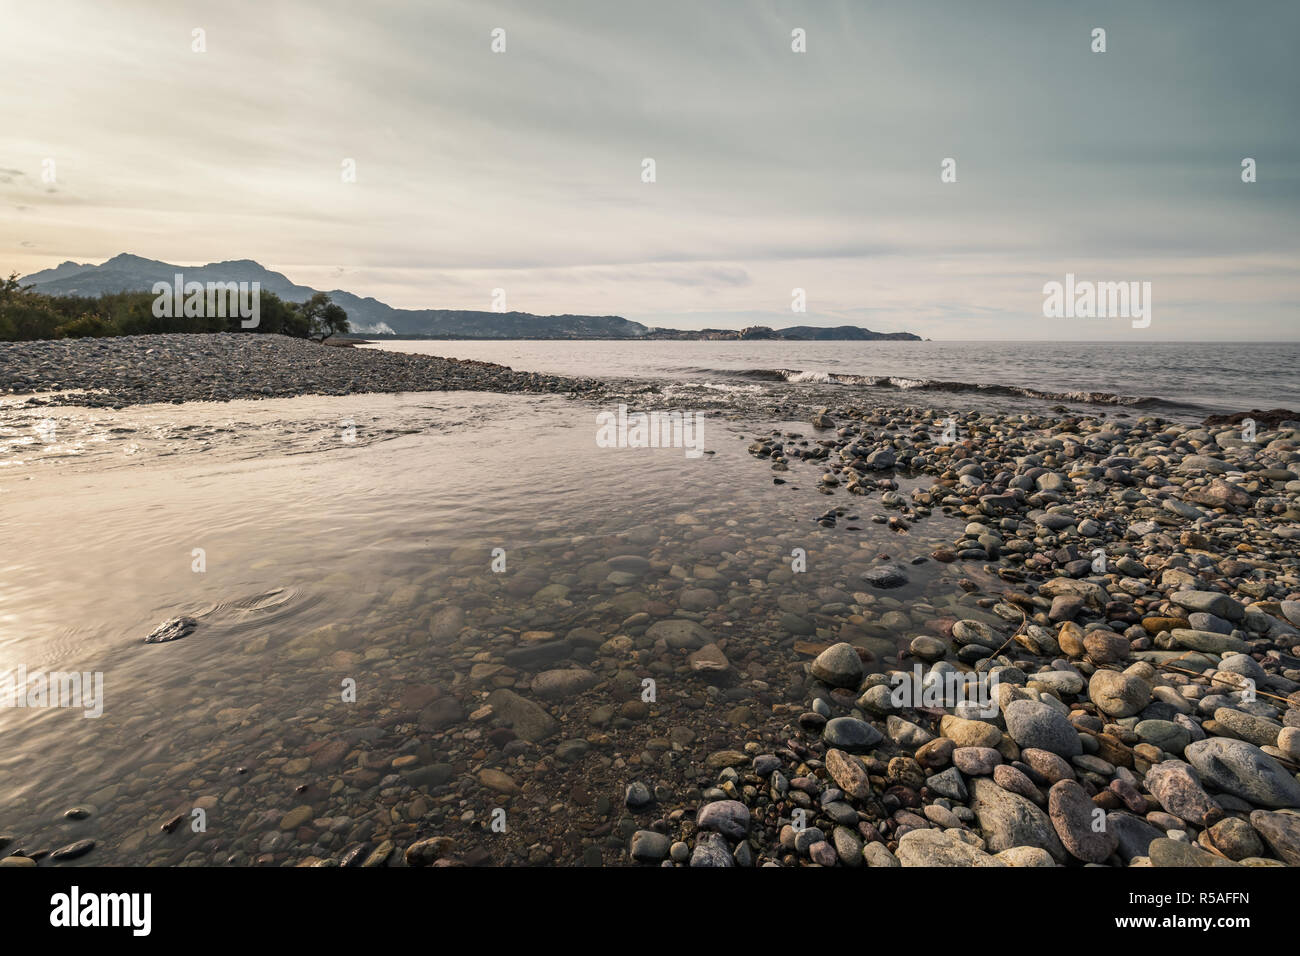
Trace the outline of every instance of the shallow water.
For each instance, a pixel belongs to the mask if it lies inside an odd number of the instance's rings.
[[[707,418],[704,457],[690,458],[680,449],[598,448],[594,406],[557,397],[450,393],[316,398],[102,410],[54,408],[0,414],[10,444],[0,478],[0,670],[103,672],[103,716],[70,707],[0,708],[0,828],[25,849],[52,849],[88,836],[99,843],[84,863],[285,863],[334,852],[379,830],[405,836],[448,830],[461,814],[485,816],[491,809],[473,777],[484,766],[499,767],[528,782],[528,798],[514,813],[511,847],[522,848],[584,827],[564,818],[572,775],[595,782],[603,771],[623,781],[618,765],[674,725],[688,725],[700,744],[683,748],[671,773],[692,780],[709,748],[740,745],[752,730],[728,729],[722,715],[742,701],[762,716],[807,660],[791,647],[856,627],[885,662],[906,635],[879,618],[899,608],[916,624],[935,607],[964,599],[956,581],[979,569],[931,562],[911,569],[907,588],[868,596],[859,574],[885,554],[902,563],[954,538],[953,522],[937,515],[898,535],[868,520],[882,508],[874,499],[824,498],[814,490],[821,469],[803,464],[781,486],[745,446],[773,424]],[[486,729],[469,718],[490,689],[510,686],[525,696],[539,666],[503,670],[487,660],[550,633],[590,627],[600,642],[624,633],[641,642],[647,623],[673,611],[680,592],[711,588],[723,606],[678,615],[703,620],[718,635],[740,678],[724,695],[683,674],[684,653],[656,659],[647,646],[629,650],[626,688],[606,679],[597,690],[545,702],[567,727],[533,751],[504,759],[483,744]],[[635,697],[646,672],[662,678],[658,702],[640,725],[620,728],[582,764],[528,776],[560,739],[587,737],[589,710]],[[155,626],[180,614],[199,621],[194,634],[168,644],[143,643]],[[206,832],[161,832],[160,824],[198,806],[208,814]],[[607,559],[629,553],[650,559],[649,568],[628,577],[612,574]],[[54,420],[54,449],[14,438],[47,418]],[[818,629],[801,637],[778,625],[791,609]],[[315,764],[336,745],[364,751],[350,763]],[[286,811],[311,806],[307,829],[280,830]],[[833,504],[847,508],[836,529],[821,529],[812,519]],[[808,553],[807,573],[782,573],[796,547]],[[597,650],[582,646],[560,667],[590,664]],[[560,844],[550,858],[575,863],[580,847]],[[429,768],[437,783],[408,783],[410,768]],[[62,819],[75,804],[94,811],[83,821]],[[357,681],[356,703],[340,700],[347,679]],[[495,548],[504,549],[505,573],[491,570]]]

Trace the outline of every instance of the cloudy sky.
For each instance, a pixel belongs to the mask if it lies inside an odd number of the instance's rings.
[[[396,2],[1,0],[0,269],[25,274],[69,260],[99,262],[123,251],[182,264],[250,258],[317,288],[342,288],[402,307],[490,309],[493,288],[504,288],[511,310],[611,314],[673,327],[854,324],[941,339],[1300,339],[1300,59],[1294,55],[1300,3],[1280,2],[835,2],[561,0]],[[1070,272],[1082,280],[1152,282],[1152,326],[1140,331],[1123,319],[1043,319],[1043,285]],[[791,312],[792,289],[806,289],[807,313]],[[1258,182],[1242,183],[1244,157],[1256,159]],[[1092,52],[1094,27],[1106,29],[1106,53]],[[956,183],[940,181],[944,159],[955,159]],[[794,29],[806,31],[806,53],[791,51]],[[644,159],[654,159],[656,182],[642,182]],[[505,30],[505,52],[491,50],[495,28]],[[355,160],[356,182],[343,181],[346,159]]]

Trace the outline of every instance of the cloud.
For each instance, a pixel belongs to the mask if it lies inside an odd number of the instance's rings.
[[[1230,313],[1236,336],[1294,338],[1300,182],[1294,103],[1300,68],[1289,47],[1300,23],[1300,6],[1281,0],[1257,3],[1250,18],[1210,2],[1093,3],[1085,10],[1024,0],[908,5],[666,0],[643,6],[590,0],[450,0],[437,4],[225,0],[164,7],[138,0],[113,5],[72,2],[18,5],[0,42],[0,56],[21,82],[0,87],[0,105],[15,136],[0,174],[0,198],[29,207],[20,227],[42,253],[19,253],[15,266],[31,272],[70,258],[103,260],[123,250],[175,262],[253,258],[302,282],[335,284],[406,307],[482,308],[491,287],[509,286],[512,304],[547,313],[596,311],[648,318],[731,313],[780,316],[797,285],[827,320],[866,314],[924,335],[1053,336],[1041,319],[1041,284],[1066,272],[1155,282],[1179,337],[1217,337]],[[58,160],[61,192],[19,191],[18,169],[38,169],[46,156]],[[1107,53],[1090,52],[1090,29],[1103,22],[1109,32]],[[1240,182],[1242,157],[1258,160],[1259,182]],[[19,223],[0,221],[0,242],[17,247]],[[791,52],[790,29],[807,30],[808,52]],[[490,30],[507,30],[506,53],[490,51]],[[940,183],[942,159],[956,160],[957,182]],[[205,29],[207,52],[191,51],[193,28]],[[641,182],[644,158],[656,160],[656,182]],[[356,160],[356,182],[342,181],[343,160]]]

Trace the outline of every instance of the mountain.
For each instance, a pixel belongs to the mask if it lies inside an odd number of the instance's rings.
[[[359,333],[498,338],[633,338],[650,331],[645,326],[618,316],[559,315],[539,316],[528,313],[454,310],[407,310],[393,308],[375,299],[336,289],[327,294],[347,312],[353,330]],[[234,260],[198,266],[180,266],[123,253],[99,265],[66,261],[57,267],[24,277],[20,282],[46,294],[92,296],[123,291],[151,291],[155,282],[172,282],[176,273],[182,273],[186,282],[260,282],[260,288],[293,302],[305,301],[317,290],[296,284],[280,273],[272,271],[251,260]]]
[[[327,295],[347,312],[354,333],[375,335],[386,334],[440,338],[628,338],[703,339],[772,338],[877,340],[882,339],[920,339],[911,333],[878,333],[848,325],[833,329],[804,326],[775,331],[758,326],[738,332],[726,330],[691,331],[654,329],[619,316],[559,315],[543,316],[520,312],[506,312],[427,309],[419,310],[397,309],[370,297],[361,297],[343,290],[328,290]],[[176,273],[182,273],[186,282],[260,282],[260,288],[293,302],[303,302],[318,290],[300,285],[252,260],[233,260],[198,266],[180,266],[123,253],[99,265],[66,261],[56,267],[26,276],[19,281],[44,294],[94,296],[125,291],[151,291],[155,282],[172,283]]]

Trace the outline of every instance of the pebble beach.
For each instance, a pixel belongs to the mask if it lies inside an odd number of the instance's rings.
[[[845,400],[775,422],[733,413],[708,436],[712,454],[679,488],[647,478],[639,508],[605,506],[598,496],[632,465],[587,474],[589,498],[558,517],[541,508],[502,572],[491,567],[492,534],[430,545],[401,567],[320,552],[312,580],[282,582],[275,547],[250,562],[266,589],[201,608],[151,595],[140,611],[153,623],[113,642],[113,655],[151,654],[164,669],[150,692],[105,712],[112,739],[89,727],[56,786],[31,787],[0,803],[0,865],[519,866],[1300,866],[1300,422],[1275,415],[1246,440],[1239,422],[1207,426],[1136,414],[954,412],[917,405],[866,406]],[[33,402],[109,407],[179,401],[436,389],[535,392],[549,415],[584,421],[617,391],[596,382],[423,357],[387,384],[389,353],[257,342],[291,357],[286,366],[224,352],[226,335],[184,341],[43,343],[2,347],[0,386],[31,415],[56,410]],[[147,370],[156,349],[203,367],[154,384]],[[326,621],[309,614],[316,591],[334,600]],[[355,700],[339,700],[336,687],[357,677]],[[532,451],[502,451],[519,468]],[[247,380],[216,387],[239,366]],[[197,809],[212,826],[193,829]]]

